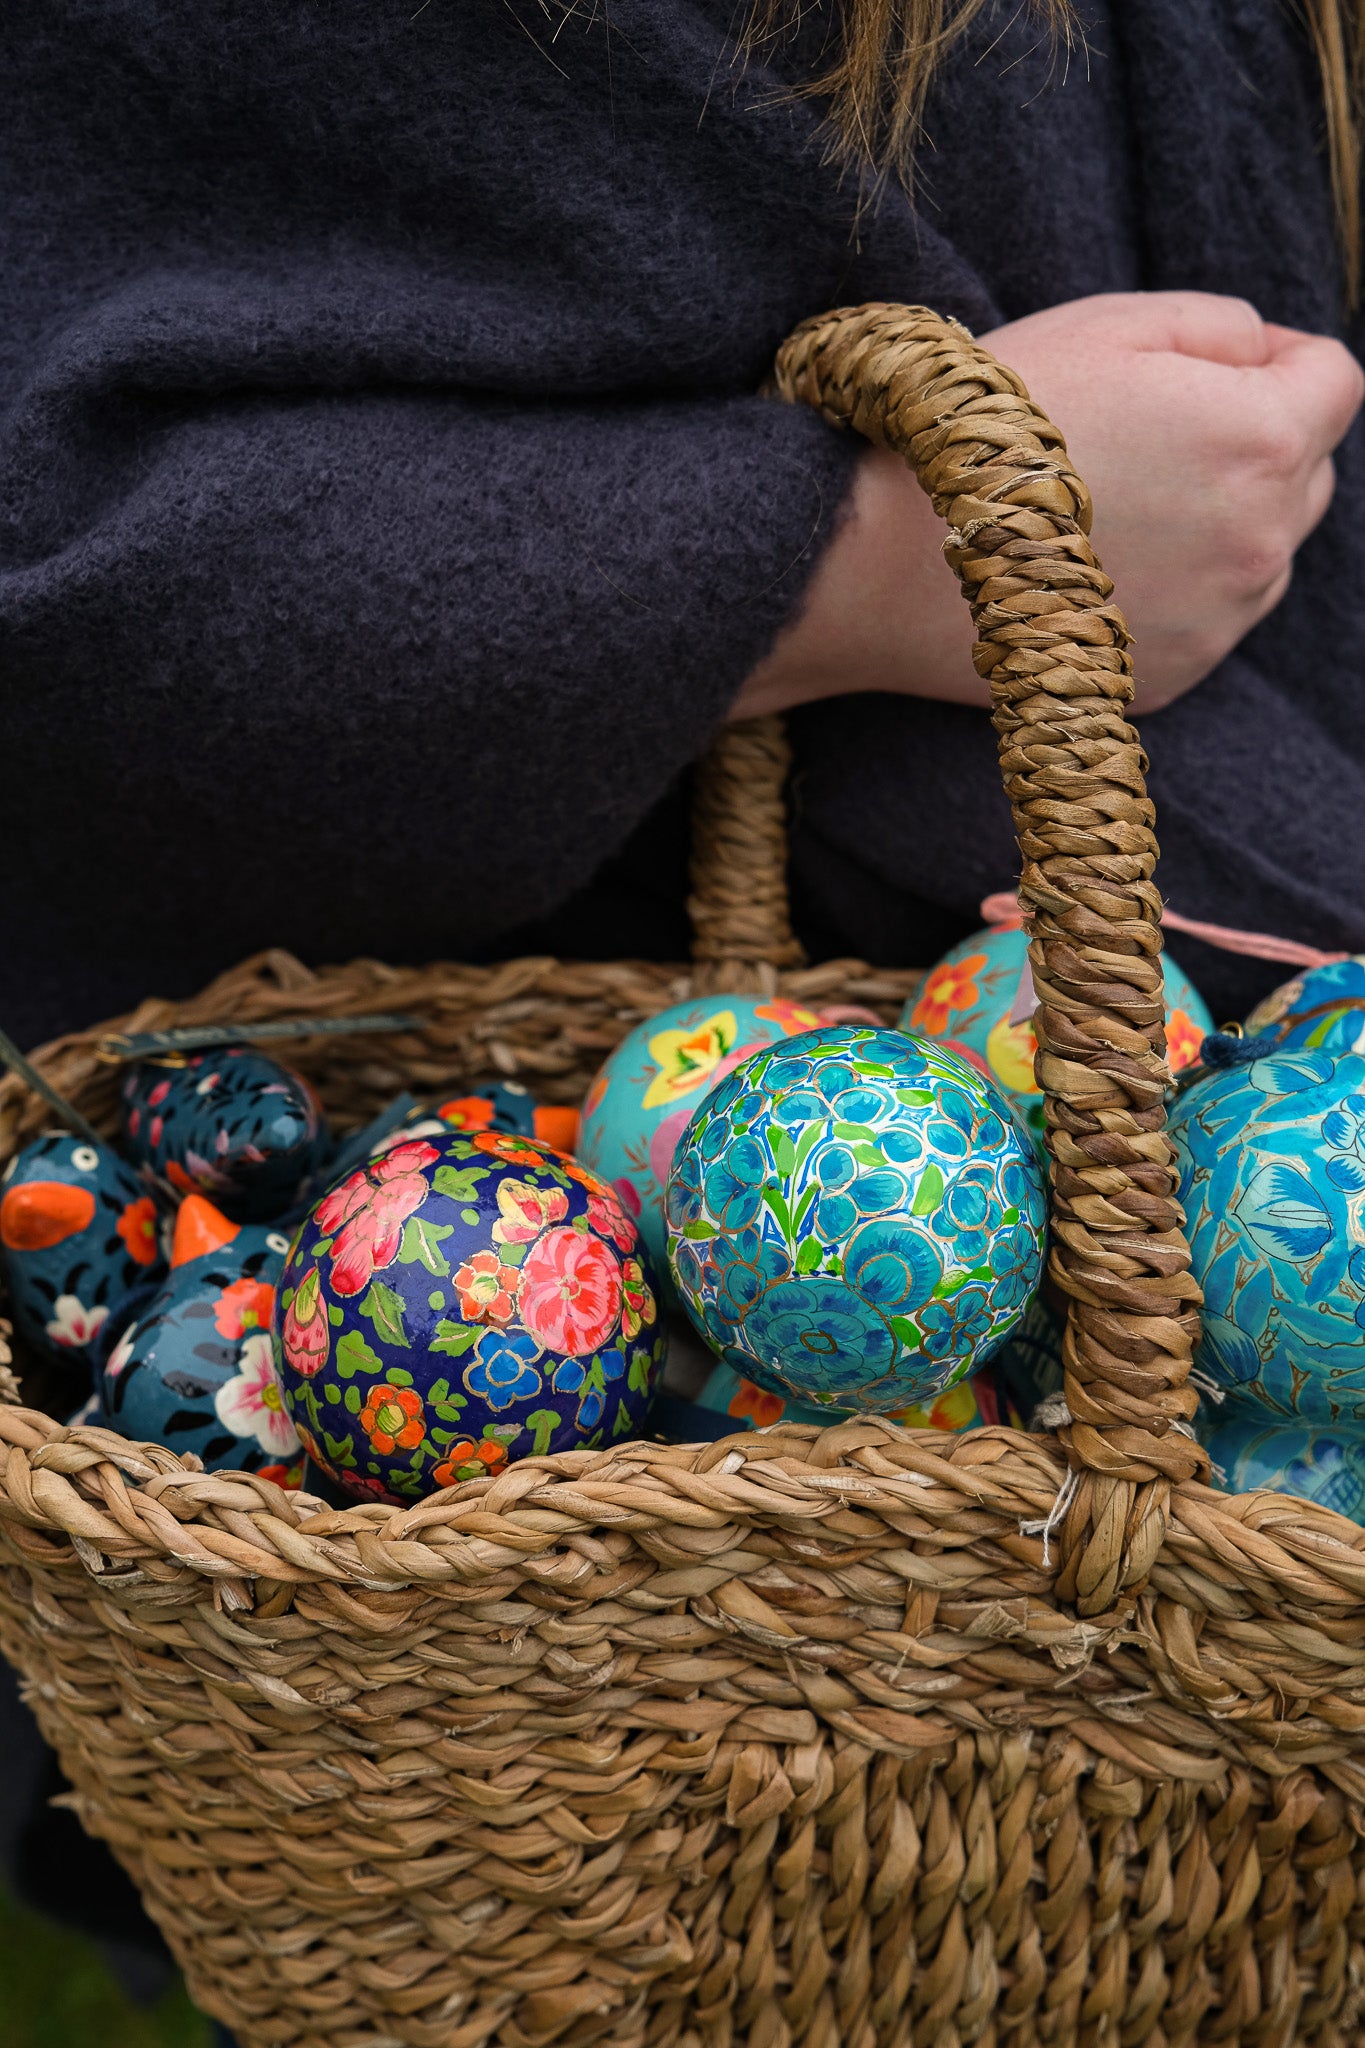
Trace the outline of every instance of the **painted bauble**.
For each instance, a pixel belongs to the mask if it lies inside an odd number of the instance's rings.
[[[663,1194],[676,1146],[702,1099],[750,1052],[828,1021],[824,1013],[778,998],[719,995],[674,1006],[646,1020],[622,1041],[595,1077],[585,1101],[576,1150],[582,1161],[614,1186],[662,1274],[666,1245]]]
[[[990,1075],[1006,1092],[1017,1113],[1042,1145],[1044,1127],[1043,1097],[1034,1080],[1035,1034],[1032,1020],[1035,1001],[1029,965],[1027,936],[1022,927],[991,927],[956,945],[930,972],[901,1015],[901,1028],[940,1040],[982,1073]],[[1168,953],[1163,958],[1167,1014],[1167,1047],[1169,1068],[1175,1073],[1196,1062],[1202,1040],[1215,1026],[1205,1003]]]
[[[697,1400],[701,1408],[731,1416],[738,1427],[764,1428],[783,1420],[827,1427],[846,1419],[855,1411],[765,1390],[736,1372],[731,1365],[717,1360]],[[886,1419],[907,1428],[935,1428],[954,1433],[992,1425],[1022,1428],[1022,1420],[993,1364],[947,1389],[930,1402],[889,1412]]]
[[[524,1085],[507,1080],[487,1084],[471,1093],[449,1098],[430,1108],[414,1108],[406,1120],[411,1125],[425,1124],[433,1118],[449,1129],[470,1134],[483,1130],[498,1130],[509,1134],[535,1137],[562,1151],[574,1151],[578,1135],[580,1119],[578,1111],[568,1107],[539,1104]]]
[[[992,1370],[1026,1421],[1030,1421],[1039,1404],[1064,1392],[1064,1357],[1065,1313],[1049,1299],[1046,1285],[1038,1290],[1023,1315],[991,1361]]]
[[[1352,956],[1303,973],[1282,985],[1260,1003],[1247,1018],[1243,1029],[1247,1037],[1265,1036],[1280,1049],[1302,1048],[1330,1053],[1365,1052],[1365,956]]]
[[[809,1032],[750,1056],[715,1088],[690,1124],[675,1158],[667,1189],[669,1256],[680,1294],[695,1323],[725,1362],[765,1391],[886,1414],[929,1403],[984,1364],[1016,1323],[1039,1280],[1046,1221],[1045,1186],[1039,1160],[996,1085],[937,1044],[890,1030],[847,1025]]]
[[[1365,1055],[1296,1050],[1271,1052],[1251,1062],[1210,1072],[1191,1084],[1173,1110],[1170,1126],[1180,1165],[1179,1199],[1184,1207],[1194,1274],[1205,1294],[1197,1364],[1217,1385],[1281,1415],[1328,1422],[1341,1416],[1365,1422]]]
[[[1262,1409],[1243,1402],[1231,1402],[1202,1420],[1197,1431],[1213,1463],[1213,1483],[1222,1491],[1238,1494],[1262,1489],[1301,1497],[1342,1514],[1359,1523],[1365,1523],[1365,1425],[1271,1420]]]
[[[535,1139],[488,1130],[467,1134],[442,1129],[407,1135],[334,1185],[313,1207],[292,1248],[279,1297],[277,1351],[287,1401],[311,1458],[355,1496],[411,1500],[468,1477],[500,1471],[511,1458],[607,1443],[638,1430],[667,1348],[648,1260],[612,1189],[578,1162]]]
[[[266,1225],[235,1224],[201,1196],[189,1196],[177,1216],[170,1273],[159,1290],[139,1297],[131,1313],[115,1320],[100,1381],[103,1422],[127,1437],[198,1455],[207,1469],[246,1469],[292,1488],[303,1482],[303,1449],[282,1400],[270,1335],[275,1292],[288,1248],[288,1237]]]
[[[176,1194],[202,1193],[236,1220],[273,1221],[297,1205],[328,1153],[330,1141],[313,1093],[300,1077],[254,1047],[238,1045],[189,1055],[175,1065],[144,1061],[128,1069],[122,1088],[125,1151],[146,1176]]]
[[[160,1278],[165,1272],[155,1203],[134,1172],[109,1149],[65,1133],[52,1133],[23,1148],[6,1166],[0,1196],[0,1255],[16,1328],[37,1351],[94,1363],[94,1346],[108,1317],[132,1291]]]

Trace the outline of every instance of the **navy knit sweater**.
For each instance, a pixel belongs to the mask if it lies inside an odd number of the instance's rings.
[[[552,943],[561,953],[676,953],[684,947],[682,775],[791,611],[837,517],[857,448],[809,414],[756,396],[777,342],[807,313],[876,297],[927,302],[976,329],[1097,290],[1191,286],[1244,295],[1276,322],[1344,333],[1316,72],[1303,34],[1275,0],[1088,0],[1088,48],[1057,64],[1011,0],[989,12],[934,94],[918,209],[895,187],[858,219],[856,182],[825,162],[812,109],[783,97],[829,24],[812,8],[801,45],[741,71],[725,46],[733,0],[622,0],[569,13],[543,0],[11,0],[0,12],[0,1021],[30,1041],[155,992],[178,996],[244,953],[275,942],[312,959],[462,957]],[[1145,723],[1171,903],[1189,915],[1365,948],[1365,443],[1358,425],[1340,456],[1338,496],[1277,612],[1191,697]],[[985,714],[866,695],[800,714],[794,876],[810,946],[920,964],[971,923],[981,895],[1012,882],[1016,863]],[[1182,942],[1183,960],[1224,1012],[1278,977]]]

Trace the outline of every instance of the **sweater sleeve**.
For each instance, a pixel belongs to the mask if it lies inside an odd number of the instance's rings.
[[[718,726],[742,680],[789,613],[837,513],[856,448],[808,414],[753,396],[531,402],[432,388],[138,391],[59,376],[11,441],[25,444],[28,503],[0,580],[7,799],[0,816],[0,870],[22,874],[30,847],[44,846],[45,934],[78,948],[83,930],[137,928],[139,948],[162,952],[141,972],[206,972],[269,939],[321,959],[370,950],[395,958],[467,953],[550,907],[584,882]]]

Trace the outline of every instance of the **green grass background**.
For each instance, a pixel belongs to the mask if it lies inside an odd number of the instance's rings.
[[[144,2011],[129,2001],[93,1943],[25,1910],[0,1890],[0,2048],[210,2048],[210,2025],[192,2006],[178,1980],[156,2006]]]

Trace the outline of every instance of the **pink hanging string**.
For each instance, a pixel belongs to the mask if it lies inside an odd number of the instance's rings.
[[[1263,933],[1244,931],[1185,918],[1168,907],[1163,910],[1163,927],[1191,935],[1221,950],[1302,969],[1316,969],[1351,957],[1342,951],[1324,951],[1299,942]],[[1023,915],[1015,892],[997,892],[984,898],[979,909],[985,924],[1012,929],[1023,924]]]

